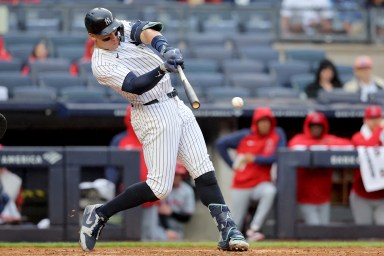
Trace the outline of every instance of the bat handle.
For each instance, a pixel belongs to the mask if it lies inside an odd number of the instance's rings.
[[[186,77],[182,68],[179,64],[177,67],[180,77],[183,83],[186,79]]]

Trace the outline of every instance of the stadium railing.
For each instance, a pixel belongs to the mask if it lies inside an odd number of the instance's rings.
[[[356,43],[371,42],[382,42],[384,35],[377,32],[383,29],[382,10],[374,9],[368,10],[358,6],[347,6],[337,5],[332,8],[334,14],[332,24],[333,32],[328,34],[319,33],[311,34],[282,34],[280,24],[280,12],[281,8],[279,4],[253,3],[247,6],[239,6],[226,3],[220,4],[206,4],[193,7],[183,3],[167,2],[160,1],[156,3],[137,2],[127,5],[114,2],[108,4],[108,8],[114,12],[116,17],[122,19],[137,19],[158,20],[165,23],[165,31],[176,31],[181,37],[191,32],[202,32],[215,31],[232,34],[236,31],[240,33],[261,33],[274,35],[276,40],[283,41],[326,42],[352,42]],[[81,2],[75,5],[71,2],[7,5],[9,12],[9,32],[28,32],[44,34],[61,32],[68,33],[85,33],[83,21],[85,12],[94,7],[94,4]],[[350,28],[350,33],[346,32],[344,27],[346,23]]]

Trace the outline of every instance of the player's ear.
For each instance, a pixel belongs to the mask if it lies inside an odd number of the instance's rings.
[[[94,34],[90,33],[88,33],[89,36],[91,40],[96,41],[96,38]]]

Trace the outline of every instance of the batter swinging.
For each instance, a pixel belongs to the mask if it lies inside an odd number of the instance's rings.
[[[118,212],[135,207],[145,202],[149,202],[164,198],[172,189],[175,168],[177,158],[181,161],[195,181],[197,193],[203,204],[208,207],[212,216],[216,222],[221,236],[218,246],[220,250],[239,251],[247,251],[249,246],[233,221],[216,180],[213,164],[210,160],[202,133],[191,110],[177,97],[177,93],[171,84],[169,72],[177,73],[177,65],[183,67],[184,62],[180,50],[169,45],[165,37],[161,35],[162,24],[157,22],[137,21],[120,21],[114,18],[109,10],[102,8],[95,8],[87,13],[85,19],[85,25],[90,36],[95,43],[95,47],[92,58],[92,70],[99,83],[111,87],[132,103],[132,112],[131,121],[136,134],[143,146],[144,157],[148,170],[147,180],[128,187],[125,191],[109,202],[103,205],[90,205],[85,208],[80,233],[80,244],[83,250],[88,251],[93,249],[102,229],[109,218]],[[164,60],[146,46],[150,45],[160,53]]]

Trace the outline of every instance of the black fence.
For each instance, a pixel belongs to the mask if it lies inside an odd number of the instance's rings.
[[[376,238],[384,238],[384,226],[361,225],[347,224],[339,224],[323,226],[316,226],[296,223],[296,215],[296,173],[297,167],[313,167],[336,168],[353,168],[358,167],[358,157],[356,151],[335,151],[331,150],[321,151],[298,151],[280,150],[278,158],[277,202],[276,213],[276,234],[278,238],[283,239],[343,239]]]
[[[77,241],[81,215],[79,208],[81,173],[83,167],[101,167],[110,166],[121,167],[124,186],[128,186],[139,181],[139,153],[135,151],[122,151],[108,147],[7,147],[0,151],[0,165],[11,168],[22,167],[28,167],[33,173],[34,167],[48,168],[48,216],[51,225],[46,229],[38,229],[37,226],[29,225],[0,226],[0,241]],[[300,151],[280,150],[278,160],[278,171],[277,188],[278,192],[275,211],[276,215],[275,237],[279,239],[348,239],[371,238],[384,238],[384,226],[365,226],[350,224],[342,224],[322,226],[313,226],[297,223],[296,218],[296,167],[353,168],[358,166],[356,151]],[[141,223],[141,207],[136,207],[123,213],[122,223],[110,226],[102,232],[104,240],[139,240]]]
[[[0,164],[11,169],[23,167],[31,169],[26,171],[32,171],[36,168],[44,168],[48,169],[49,181],[47,195],[48,193],[48,218],[50,222],[49,228],[44,229],[40,229],[35,225],[26,225],[0,226],[0,240],[5,241],[74,241],[78,240],[78,233],[80,225],[81,211],[79,211],[79,206],[80,192],[79,188],[81,172],[82,167],[98,167],[111,166],[120,167],[122,171],[123,181],[124,186],[128,186],[139,181],[140,169],[139,152],[135,151],[121,151],[117,149],[112,149],[108,147],[8,147],[0,150]],[[121,224],[112,226],[105,230],[103,237],[107,240],[140,240],[141,207],[138,207],[124,212]]]

